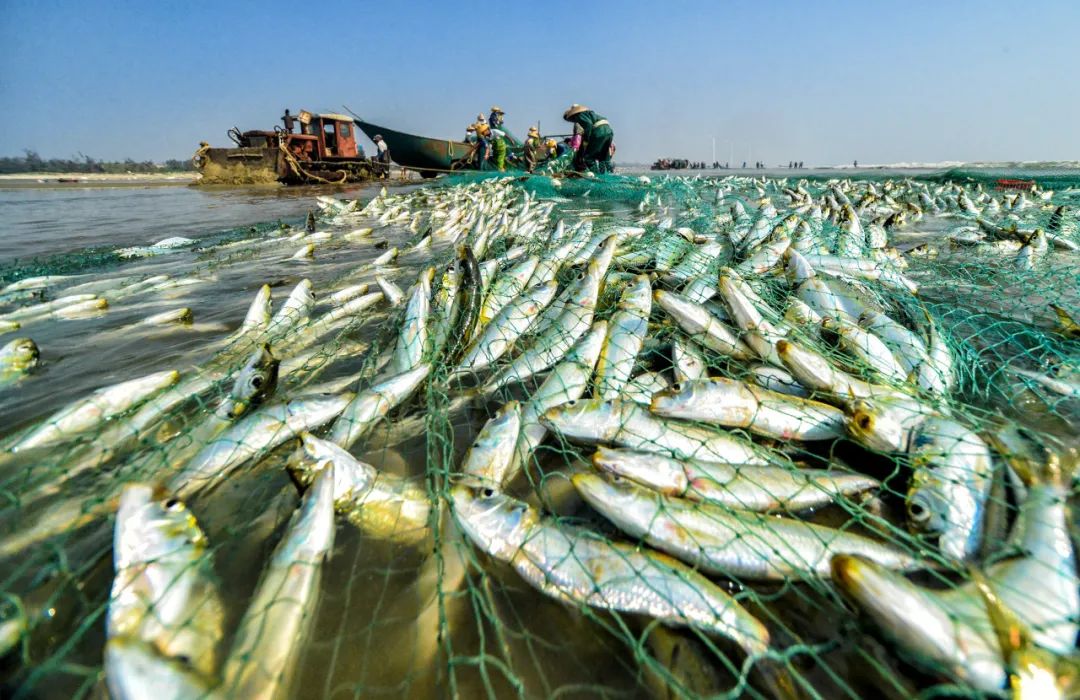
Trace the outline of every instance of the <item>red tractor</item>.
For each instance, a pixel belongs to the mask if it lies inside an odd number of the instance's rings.
[[[276,127],[271,131],[254,130],[241,132],[235,127],[227,132],[237,146],[226,148],[214,148],[203,142],[194,157],[194,162],[203,175],[202,183],[278,181],[287,184],[341,184],[366,180],[386,174],[387,165],[368,159],[356,140],[356,130],[351,117],[333,113],[315,114],[303,110],[297,115],[291,115],[287,109],[282,119],[284,127]]]

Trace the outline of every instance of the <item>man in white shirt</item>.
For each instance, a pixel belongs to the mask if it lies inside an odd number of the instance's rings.
[[[385,178],[389,177],[390,159],[389,149],[382,136],[377,134],[373,138],[377,151],[375,161],[381,165],[376,171],[380,177]]]

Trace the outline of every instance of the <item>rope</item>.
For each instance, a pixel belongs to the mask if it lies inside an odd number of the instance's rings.
[[[300,175],[306,178],[311,179],[323,184],[331,184],[336,185],[345,184],[348,179],[348,172],[344,169],[336,171],[341,173],[341,180],[337,181],[333,181],[323,178],[304,169],[300,164],[298,160],[288,149],[285,145],[285,139],[279,139],[278,144],[279,148],[284,155],[287,161],[296,174]]]

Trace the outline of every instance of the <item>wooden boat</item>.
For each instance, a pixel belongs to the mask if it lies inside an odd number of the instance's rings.
[[[429,178],[442,173],[477,169],[470,159],[475,146],[466,142],[430,138],[406,133],[368,122],[359,118],[353,118],[354,123],[371,139],[377,134],[382,136],[389,149],[392,161],[403,167],[418,171],[422,177]],[[508,153],[511,162],[520,161],[523,146],[519,140],[504,129],[509,145]]]
[[[388,146],[392,160],[399,165],[418,171],[422,177],[429,178],[445,172],[474,169],[468,160],[475,146],[464,142],[429,138],[406,133],[373,124],[358,118],[353,118],[354,123],[371,139],[378,134],[382,136]]]

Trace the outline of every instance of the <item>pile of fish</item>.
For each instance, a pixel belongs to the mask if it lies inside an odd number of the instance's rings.
[[[1064,433],[1018,424],[972,391],[972,375],[1002,369],[1026,391],[1055,402],[1080,399],[1076,321],[1079,225],[1068,193],[987,194],[981,187],[913,181],[626,178],[566,181],[540,177],[488,179],[379,195],[365,204],[323,197],[307,229],[220,247],[231,252],[293,245],[298,274],[349,246],[368,246],[371,261],[342,271],[322,289],[302,278],[275,311],[269,285],[259,289],[244,320],[193,366],[166,370],[106,386],[3,438],[0,466],[12,503],[0,517],[0,561],[42,546],[72,549],[109,532],[114,573],[104,615],[103,678],[114,698],[303,696],[295,684],[341,521],[371,538],[438,557],[464,556],[475,567],[508,573],[572,609],[689,630],[726,648],[701,662],[731,669],[729,685],[703,689],[671,669],[663,683],[677,693],[732,692],[813,633],[767,596],[781,584],[842,613],[851,628],[876,636],[926,676],[984,692],[1075,693],[1080,594],[1068,509],[1077,457],[1075,409],[1063,408]],[[1062,350],[1052,369],[1016,361],[990,369],[938,312],[926,273],[947,264],[958,248],[1009,260],[1003,267],[1031,275],[1052,264],[1073,270],[1072,290],[1022,318]],[[302,494],[290,520],[262,537],[274,546],[250,595],[215,577],[215,544],[204,523],[231,482],[289,474]],[[0,350],[0,374],[9,393],[32,378],[40,355],[32,329],[108,308],[108,295],[147,294],[180,280],[147,278],[116,285],[45,277],[20,280],[0,291],[3,329],[30,333]],[[404,476],[361,460],[376,427],[390,423],[389,444],[423,441],[429,460]],[[26,575],[0,623],[0,654],[19,654],[34,630],[24,600],[36,583]],[[490,417],[461,444],[459,427],[477,410]],[[392,247],[379,239],[386,230],[408,231],[408,243]],[[428,261],[418,272],[394,266],[398,256]],[[604,185],[617,184],[623,201],[604,203]],[[177,322],[190,308],[146,323]],[[62,471],[34,469],[43,460],[64,465]],[[448,596],[469,582],[445,582]],[[47,290],[49,301],[22,295]]]

